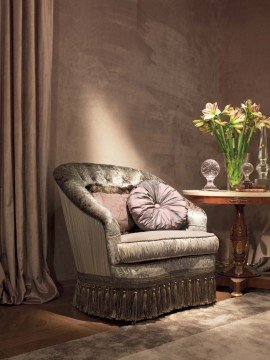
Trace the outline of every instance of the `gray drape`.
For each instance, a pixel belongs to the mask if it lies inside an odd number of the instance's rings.
[[[53,22],[53,0],[1,0],[0,4],[1,36],[0,77],[1,81],[0,92],[0,134],[1,145],[0,158],[1,174],[0,178],[1,194],[0,213],[1,217],[0,234],[0,303],[7,304],[34,303],[41,303],[53,299],[58,293],[55,285],[50,276],[46,262],[47,240],[47,213],[46,196],[48,140],[50,113]]]

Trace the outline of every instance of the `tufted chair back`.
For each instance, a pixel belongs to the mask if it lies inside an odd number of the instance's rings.
[[[103,186],[112,186],[122,188],[130,186],[135,186],[141,182],[141,181],[153,179],[163,182],[163,181],[151,173],[127,167],[103,164],[85,163],[71,163],[67,164],[64,164],[57,167],[54,172],[54,177],[58,185],[69,198],[73,201],[74,199],[74,192],[78,185],[85,188],[90,185],[97,184]]]

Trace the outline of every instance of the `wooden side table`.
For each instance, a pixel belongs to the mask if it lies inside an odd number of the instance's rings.
[[[242,296],[242,290],[249,288],[261,288],[270,290],[270,276],[263,276],[251,266],[247,264],[248,235],[244,215],[244,207],[247,205],[270,205],[270,191],[264,192],[248,192],[226,191],[219,190],[217,191],[191,190],[184,190],[183,193],[189,200],[195,203],[214,205],[234,205],[236,212],[235,218],[231,232],[231,238],[233,249],[233,255],[234,261],[232,265],[217,270],[217,285],[224,286],[228,286],[233,289],[232,296]]]

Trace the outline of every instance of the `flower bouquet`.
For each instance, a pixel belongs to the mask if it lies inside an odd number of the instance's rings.
[[[219,110],[217,103],[207,103],[205,109],[201,111],[203,114],[200,119],[193,121],[194,125],[203,133],[209,133],[215,136],[220,146],[225,158],[226,170],[230,187],[234,188],[241,182],[242,176],[242,165],[246,156],[248,148],[253,135],[258,129],[261,130],[265,127],[270,128],[270,119],[263,115],[260,111],[260,105],[254,103],[250,100],[248,100],[244,103],[242,103],[240,108],[229,105],[226,105],[223,111]]]

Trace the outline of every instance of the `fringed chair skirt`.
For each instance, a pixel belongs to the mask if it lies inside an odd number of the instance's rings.
[[[169,312],[189,307],[210,304],[216,301],[216,292],[215,275],[213,269],[203,269],[203,271],[186,271],[183,273],[171,274],[167,276],[145,279],[128,279],[89,275],[78,273],[78,277],[73,301],[73,305],[79,310],[89,315],[118,320],[131,321],[135,322],[141,320],[154,318]]]

